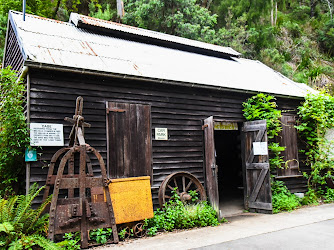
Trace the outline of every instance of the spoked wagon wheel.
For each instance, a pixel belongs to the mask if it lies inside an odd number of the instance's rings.
[[[123,225],[118,228],[118,233],[122,235],[121,237],[124,241],[125,240],[130,238],[132,233],[130,227],[125,225]]]
[[[145,236],[146,234],[146,229],[144,228],[144,224],[141,222],[137,222],[139,223],[135,223],[132,229],[133,229],[133,232],[134,236],[140,238]]]
[[[163,204],[169,201],[172,196],[172,192],[174,188],[182,201],[188,202],[192,200],[191,191],[196,191],[198,196],[199,201],[206,200],[206,196],[205,191],[203,186],[197,178],[191,174],[187,172],[176,172],[166,177],[162,183],[159,190],[159,201],[160,207],[163,207]]]

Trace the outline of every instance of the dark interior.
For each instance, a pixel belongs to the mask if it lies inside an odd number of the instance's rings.
[[[243,206],[243,183],[242,166],[241,151],[240,130],[215,130],[214,137],[215,137],[216,159],[216,163],[218,166],[218,175],[219,197],[221,206],[223,206],[222,210],[224,210],[224,205],[229,204],[227,205],[239,206]]]

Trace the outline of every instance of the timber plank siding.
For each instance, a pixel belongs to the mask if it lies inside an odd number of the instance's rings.
[[[20,49],[18,41],[12,26],[11,23],[9,23],[6,40],[4,60],[3,63],[3,67],[6,68],[7,66],[11,66],[11,69],[18,71],[21,69],[24,61],[24,59]]]
[[[91,128],[85,130],[86,142],[98,150],[107,165],[107,113],[106,106],[108,102],[149,105],[151,109],[152,169],[152,192],[154,205],[158,205],[158,190],[162,181],[171,173],[179,171],[188,171],[198,178],[202,184],[205,184],[204,157],[204,140],[202,127],[204,119],[212,115],[217,120],[244,121],[241,103],[254,94],[239,93],[169,85],[159,83],[102,77],[52,71],[30,68],[30,122],[60,123],[64,125],[64,132],[65,144],[69,143],[68,138],[72,125],[64,121],[64,117],[73,117],[76,97],[80,95],[84,98],[83,114],[85,121],[91,124]],[[31,164],[31,174],[30,183],[37,182],[41,185],[45,185],[49,162],[53,154],[57,151],[58,147],[43,147],[39,161]],[[155,141],[153,132],[156,127],[168,128],[169,141]],[[296,108],[300,100],[282,98],[278,100],[278,105],[291,110]],[[98,172],[98,161],[92,157],[93,172]]]

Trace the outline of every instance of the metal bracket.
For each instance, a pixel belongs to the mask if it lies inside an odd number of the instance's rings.
[[[107,108],[107,114],[109,114],[109,112],[123,113],[127,111],[124,109],[111,108]]]

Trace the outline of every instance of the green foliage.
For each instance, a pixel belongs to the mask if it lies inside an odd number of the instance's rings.
[[[215,210],[205,201],[197,203],[191,204],[186,204],[181,201],[179,195],[174,191],[173,195],[169,202],[167,202],[161,210],[159,209],[154,213],[154,217],[150,219],[145,221],[145,226],[148,230],[147,235],[152,236],[156,234],[158,230],[162,230],[171,231],[174,229],[184,229],[196,227],[215,226],[219,225]]]
[[[299,119],[297,128],[301,137],[306,145],[305,155],[307,156],[307,163],[311,168],[311,173],[303,173],[309,180],[309,186],[316,188],[317,186],[326,184],[326,178],[329,177],[334,169],[334,160],[332,148],[332,142],[326,140],[325,135],[327,130],[334,127],[334,97],[324,93],[317,94],[311,94],[307,95],[303,104],[299,108]]]
[[[110,228],[100,228],[90,231],[89,236],[90,234],[90,239],[100,244],[104,244],[107,243],[108,239],[110,239],[110,238],[112,234],[112,229]]]
[[[327,203],[333,203],[334,201],[334,189],[328,188],[326,191],[325,195],[324,196],[324,202]]]
[[[325,52],[332,56],[334,56],[334,20],[332,19],[325,23],[324,28],[321,30],[319,30],[319,41],[322,48]]]
[[[126,13],[123,20],[124,23],[142,28],[148,29],[192,39],[210,42],[215,33],[214,27],[217,22],[217,15],[212,15],[207,9],[196,4],[196,0],[174,0],[170,1],[156,0],[126,0],[124,3]]]
[[[277,213],[281,211],[290,211],[295,209],[301,205],[300,203],[300,199],[296,196],[290,193],[290,192],[285,185],[283,181],[273,181],[271,185],[272,191],[272,197],[273,213]]]
[[[27,0],[26,7],[26,12],[32,14],[38,15],[44,17],[51,16],[53,12],[53,9],[55,6],[56,1],[52,1],[34,0]],[[22,11],[22,5],[23,1],[21,0],[0,0],[0,13],[4,14],[8,14],[9,10],[13,10]]]
[[[319,203],[319,198],[315,190],[310,188],[309,189],[308,191],[302,199],[301,203],[303,204],[301,205],[318,205]]]
[[[271,139],[278,135],[282,128],[279,119],[281,116],[281,111],[277,109],[277,105],[275,101],[276,100],[273,96],[264,94],[260,93],[250,98],[245,102],[243,104],[243,108],[244,116],[248,121],[261,120],[267,120],[267,130],[268,138]]]
[[[158,228],[155,226],[153,226],[147,229],[147,234],[146,232],[147,236],[151,236],[151,237],[156,235],[158,231]]]
[[[7,199],[0,199],[0,246],[12,249],[32,249],[33,246],[38,246],[43,249],[59,249],[59,247],[45,238],[48,225],[48,214],[41,215],[42,213],[51,200],[51,195],[38,209],[31,209],[32,202],[44,187],[38,188],[38,184],[34,184],[29,191],[28,195],[14,195]]]
[[[63,237],[63,241],[57,243],[58,246],[65,250],[77,250],[81,249],[80,245],[81,235],[80,237],[80,232],[76,232],[74,233],[65,233]]]
[[[118,234],[120,239],[123,240],[125,239],[127,233],[127,229],[126,228],[122,228],[124,229],[120,230]]]
[[[289,165],[285,164],[284,163],[283,156],[281,155],[284,150],[285,152],[285,147],[280,146],[279,143],[272,142],[268,144],[268,149],[272,154],[273,155],[269,158],[270,168],[273,172],[278,168],[287,168],[288,166]],[[282,165],[284,164],[284,166]]]
[[[29,136],[24,113],[24,102],[25,86],[17,78],[16,72],[10,70],[10,68],[1,69],[0,82],[0,90],[1,88],[0,96],[0,196],[6,196],[14,193],[13,185],[18,186],[19,176],[23,174],[24,169],[23,160],[23,155],[25,147],[27,147],[29,142]]]
[[[254,25],[259,22],[259,19],[263,16],[268,14],[270,10],[270,1],[252,0],[254,1],[244,0],[235,1],[233,0],[226,0],[222,1],[215,1],[217,5],[212,8],[216,8],[216,12],[221,13],[226,13],[230,11],[232,15],[231,19],[234,18],[236,19],[245,14],[249,24]],[[226,24],[226,20],[224,20],[224,15],[221,15],[219,20],[223,26],[224,25]]]
[[[268,149],[273,155],[269,158],[271,170],[282,167],[283,159],[280,153],[286,149],[278,144],[272,141],[278,134],[282,130],[281,123],[279,119],[281,116],[281,111],[277,109],[277,105],[273,96],[268,95],[260,93],[250,98],[245,102],[243,104],[244,109],[243,110],[244,114],[243,114],[247,121],[262,120],[267,120],[267,133],[269,141],[272,140],[268,145]]]
[[[96,5],[93,1],[89,4],[90,16],[92,17],[100,19],[109,21],[116,18],[116,11],[115,9],[111,9],[111,5],[109,4],[108,3],[104,9],[103,10],[101,5]]]
[[[6,32],[7,26],[8,13],[10,9],[11,10],[22,11],[22,5],[23,1],[21,0],[0,0],[0,58],[2,58]],[[26,12],[28,13],[37,15],[45,17],[52,17],[56,2],[57,1],[31,0],[27,0],[26,7]]]

